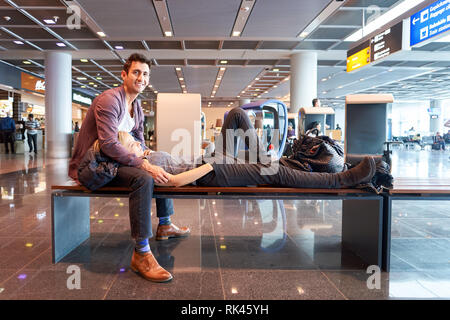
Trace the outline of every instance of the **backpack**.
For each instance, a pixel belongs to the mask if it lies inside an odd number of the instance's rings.
[[[299,139],[294,141],[292,148],[293,153],[289,158],[294,159],[301,163],[309,165],[314,172],[322,172],[335,173],[345,171],[348,167],[344,160],[344,152],[342,147],[335,141],[327,136],[309,137],[311,136],[301,135]]]

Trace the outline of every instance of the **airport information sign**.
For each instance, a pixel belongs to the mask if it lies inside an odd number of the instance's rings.
[[[439,0],[411,16],[410,21],[410,45],[413,46],[444,33],[450,30],[450,0]]]
[[[365,42],[347,52],[347,72],[350,72],[362,67],[370,63],[370,56],[371,58],[370,49],[370,41],[365,41]]]
[[[401,22],[392,27],[387,29],[375,36],[371,40],[371,62],[374,62],[386,57],[398,51],[402,50],[402,45],[403,23]]]
[[[402,50],[403,22],[401,22],[383,31],[354,48],[350,49],[347,53],[347,72],[351,72],[364,66],[382,59],[398,51]]]

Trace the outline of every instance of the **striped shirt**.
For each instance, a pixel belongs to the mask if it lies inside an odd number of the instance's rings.
[[[40,126],[37,120],[31,120],[33,121],[28,120],[25,122],[25,126],[27,129],[27,133],[33,135],[38,133],[39,132],[35,129],[39,129],[40,127]],[[29,129],[30,128],[32,129]]]

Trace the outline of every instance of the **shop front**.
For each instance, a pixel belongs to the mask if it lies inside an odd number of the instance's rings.
[[[45,149],[45,128],[46,124],[45,117],[45,80],[27,73],[12,69],[8,71],[10,79],[14,74],[18,83],[11,83],[7,81],[0,76],[0,119],[10,113],[16,124],[15,145],[15,153],[23,153],[29,151],[27,131],[25,127],[25,124],[30,114],[33,114],[35,120],[39,123],[40,127],[37,134],[37,151]],[[86,116],[88,108],[92,102],[93,98],[81,92],[72,91],[72,132],[74,132],[75,124],[78,123],[78,127],[82,127],[82,122]],[[0,153],[4,153],[5,149],[0,136]]]

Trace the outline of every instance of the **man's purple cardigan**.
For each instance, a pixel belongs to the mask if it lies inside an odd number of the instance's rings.
[[[111,89],[104,92],[95,98],[87,113],[86,117],[83,121],[69,166],[69,176],[78,182],[78,176],[77,171],[80,163],[83,157],[96,140],[98,139],[101,150],[107,156],[123,165],[137,167],[141,165],[143,160],[135,155],[127,151],[118,141],[118,127],[127,111],[126,93],[123,86]],[[145,146],[143,134],[143,124],[144,116],[139,102],[136,98],[132,105],[135,124],[131,134]]]

